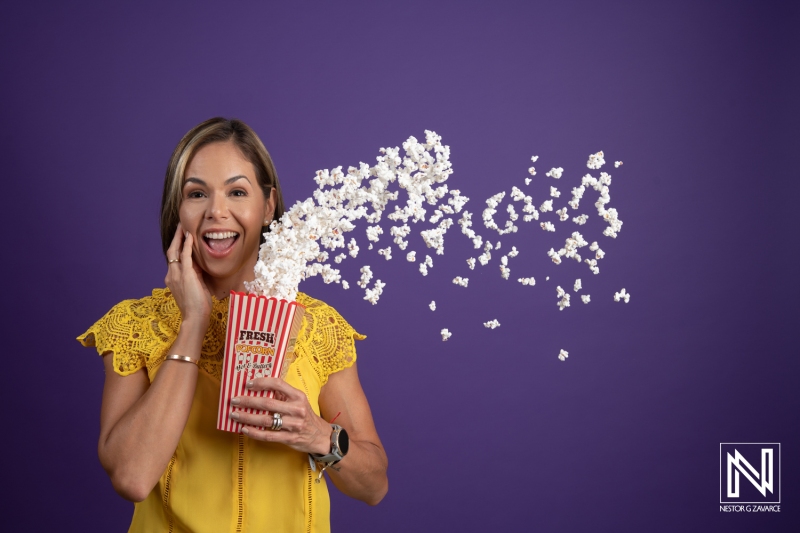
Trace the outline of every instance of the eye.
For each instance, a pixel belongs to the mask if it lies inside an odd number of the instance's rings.
[[[231,192],[232,197],[233,196],[247,196],[247,192],[242,189],[236,189]]]
[[[187,193],[187,198],[202,198],[204,195],[203,191],[195,190]]]

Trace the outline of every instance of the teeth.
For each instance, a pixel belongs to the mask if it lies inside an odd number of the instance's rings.
[[[230,238],[238,236],[238,233],[234,232],[212,232],[204,234],[204,238],[211,239],[223,239]]]

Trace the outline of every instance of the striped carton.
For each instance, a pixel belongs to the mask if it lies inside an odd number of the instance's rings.
[[[243,425],[230,418],[232,398],[243,395],[273,398],[273,391],[251,391],[245,388],[247,381],[264,376],[284,378],[288,368],[294,359],[294,346],[301,326],[305,308],[298,303],[231,291],[220,397],[218,414],[217,429],[239,433]],[[258,414],[268,414],[264,411],[237,408],[232,409]]]

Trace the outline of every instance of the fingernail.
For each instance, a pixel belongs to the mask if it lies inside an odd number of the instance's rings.
[[[187,230],[185,233],[185,237],[188,238],[189,234],[189,233]]]
[[[249,381],[246,386],[246,388],[251,389],[252,389],[254,385],[254,381]]]
[[[238,405],[240,403],[240,399],[237,397],[232,399],[231,402],[232,405]]]
[[[241,430],[244,435],[248,435],[249,433],[249,429],[245,427],[243,427],[242,430]]]
[[[238,420],[239,418],[239,413],[235,412],[232,412],[230,416],[230,418],[234,420]]]

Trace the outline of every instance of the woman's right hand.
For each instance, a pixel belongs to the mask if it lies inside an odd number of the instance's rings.
[[[175,299],[181,314],[183,323],[194,323],[204,335],[209,323],[211,310],[211,294],[204,282],[201,269],[192,261],[193,237],[190,232],[185,232],[179,222],[174,238],[167,252],[168,272],[165,279],[165,283]]]

